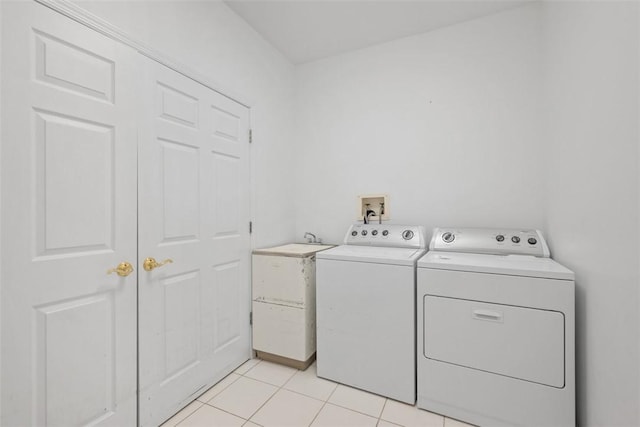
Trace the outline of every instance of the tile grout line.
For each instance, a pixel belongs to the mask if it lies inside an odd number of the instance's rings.
[[[314,422],[317,418],[321,411],[324,409],[328,402],[326,401],[324,401],[321,407],[317,413],[315,415],[311,421],[308,425],[308,427],[310,427]]]
[[[196,402],[200,403],[200,407],[174,425],[177,427],[183,423],[200,409],[204,405],[211,407],[238,418],[244,421],[243,426],[249,423],[260,425],[250,419],[272,400],[274,396],[282,390],[323,403],[308,425],[311,426],[316,420],[327,404],[331,404],[349,411],[376,419],[376,427],[383,421],[389,422],[382,417],[387,404],[390,399],[383,396],[384,402],[377,418],[369,413],[365,413],[336,403],[328,402],[342,384],[329,380],[327,380],[336,385],[325,400],[299,392],[295,390],[290,390],[285,387],[295,376],[306,371],[294,368],[295,372],[290,376],[280,385],[269,383],[269,382],[247,376],[248,373],[263,362],[263,360],[256,358],[258,361],[250,368],[243,373],[232,371],[229,375],[233,374],[276,388],[269,398],[246,418],[233,413],[208,403],[222,393],[240,378],[228,384],[206,402],[196,399],[192,403]],[[446,426],[446,417],[442,415],[442,427]]]
[[[336,385],[325,401],[323,401],[323,405],[322,406],[318,412],[314,417],[310,423],[309,426],[310,427],[317,418],[320,413],[326,406],[329,402],[329,400],[333,394],[334,394],[337,389],[339,384],[337,383],[335,383]],[[317,378],[317,373],[316,376]]]
[[[250,418],[245,418],[236,414],[230,412],[222,408],[220,408],[208,403],[228,388],[231,384],[235,383],[238,379],[237,379],[228,385],[215,396],[211,398],[208,402],[204,402],[204,404],[221,411],[244,420],[242,426],[248,423],[246,422],[251,422],[250,419],[264,404],[253,413],[248,417]],[[244,375],[260,364],[263,360],[255,358],[259,361],[253,365],[253,366],[243,373],[239,373],[235,371],[231,372],[243,377],[257,381],[270,385],[274,386],[274,385],[262,381],[256,380],[250,377],[247,377]],[[246,363],[255,359],[249,359]],[[251,423],[259,425],[258,423]],[[271,399],[269,398],[267,401]]]
[[[247,420],[253,422],[251,418],[265,406],[283,387],[297,372],[296,372],[282,385],[281,386],[277,386],[273,384],[268,383],[264,381],[258,380],[250,377],[246,377],[246,378],[261,382],[265,384],[268,384],[275,387],[278,387],[276,391],[257,409],[251,415]],[[255,366],[259,365],[262,361],[260,358],[260,362],[256,363],[257,364],[246,372],[246,373],[250,372]]]
[[[283,387],[282,385],[282,389],[285,391],[289,392],[305,397],[321,402],[327,402],[327,400],[319,399],[315,397],[307,395],[303,393],[293,390],[288,389]]]
[[[218,393],[206,402],[197,399],[201,396],[199,396],[190,403],[191,405],[195,402],[201,403],[199,407],[177,423],[174,425],[177,427],[197,412],[202,406],[206,405],[217,410],[224,412],[241,419],[245,421],[242,425],[244,426],[247,422],[253,422],[249,419],[254,415],[284,386],[279,386],[249,377],[244,375],[249,372],[254,368],[260,364],[263,360],[255,358],[259,361],[253,365],[253,366],[243,373],[239,373],[235,370],[228,375],[234,374],[256,381],[278,388],[262,405],[247,418],[245,418],[209,403],[213,399],[227,389],[231,384],[235,383],[237,379],[225,387]],[[295,373],[284,383],[286,384],[295,374]],[[255,359],[249,359],[246,363]],[[214,385],[211,387],[215,387],[215,383]],[[255,423],[253,424],[260,425]]]
[[[219,395],[231,385],[237,381],[237,379],[235,379],[235,380],[228,384],[217,393],[205,402],[206,401],[199,400],[199,397],[194,400],[205,404],[209,404],[209,402]],[[218,384],[223,380],[227,378],[234,373],[232,372],[225,377],[213,386],[210,389],[214,387]],[[210,390],[206,390],[201,396],[205,394]],[[212,407],[214,406],[212,405],[208,405]]]
[[[224,409],[213,405],[208,403],[204,403],[203,405],[206,405],[217,410],[221,411],[236,417],[239,418],[240,418],[246,421],[250,421],[249,420],[243,417],[228,411]]]
[[[368,413],[362,412],[358,410],[341,405],[334,402],[328,402],[327,400],[327,403],[329,403],[335,406],[337,406],[343,409],[349,410],[350,411],[355,412],[358,414],[367,416],[372,418],[379,419],[379,417],[377,417]]]
[[[378,426],[382,420],[382,418],[381,418],[384,412],[384,410],[389,399],[387,398],[385,398],[385,401],[383,405],[382,409],[378,418],[378,423],[377,421],[376,426]]]
[[[266,404],[266,403],[270,401],[273,396],[278,392],[280,388],[278,388],[263,404],[259,407],[247,418],[245,423],[243,423],[243,425],[249,422],[259,425],[261,424],[255,423],[250,419]],[[262,361],[261,359],[255,358],[259,360],[258,362],[244,373],[240,376],[256,381],[276,387],[275,385],[259,380],[250,377],[246,377],[245,374],[249,372],[254,368],[259,365]]]
[[[316,397],[306,395],[302,393],[291,390],[285,389],[285,390],[302,395],[302,396],[309,397],[316,400],[321,401],[325,403],[321,409],[328,404],[336,406],[346,410],[354,412],[358,414],[363,415],[380,420],[386,404],[389,399],[385,397],[356,388],[346,385],[330,380],[325,380],[337,385],[329,395],[326,400],[317,399]],[[337,390],[341,386],[346,387],[361,391],[370,394],[384,398],[384,402],[379,416],[374,416],[368,413],[363,412],[334,402],[329,401],[333,395]],[[319,377],[316,375],[317,379],[322,377]]]
[[[279,390],[284,390],[292,393],[319,401],[323,403],[322,405],[311,421],[308,426],[311,426],[319,414],[326,405],[329,398],[333,392],[326,398],[328,399],[324,401],[311,396],[308,396],[302,393],[297,392],[293,390],[288,390],[283,387],[296,375],[301,372],[306,372],[299,369],[297,369],[297,372],[292,375],[280,388]],[[334,390],[337,388],[337,384]]]
[[[285,387],[297,373],[306,372],[298,369],[297,368],[297,372],[287,379],[283,385],[279,385],[267,382],[266,381],[243,375],[245,378],[275,387],[278,387],[278,391],[282,390],[315,400],[321,402],[328,402],[328,400],[335,391],[340,384],[330,380],[325,380],[337,385],[326,400],[311,396],[298,391],[289,389]],[[361,412],[332,403],[336,406],[339,406],[345,409],[348,409],[358,413],[370,416],[369,414],[365,414]],[[321,378],[316,375],[317,378],[321,379]]]
[[[210,404],[208,403],[221,393],[228,388],[231,384],[236,383],[237,379],[227,385],[214,396],[212,397],[206,402],[199,400],[199,397],[206,393],[206,391],[195,399],[190,404],[197,402],[201,404],[199,407],[186,417],[181,420],[175,424],[175,427],[179,427],[183,422],[193,415],[205,405],[220,411],[227,413],[231,415],[239,418],[245,420],[245,424],[247,420],[242,417]],[[222,381],[230,375],[235,373],[235,370],[234,370],[221,380]],[[211,388],[215,387],[218,384],[214,384]],[[244,376],[241,374],[237,374],[235,375]]]
[[[177,423],[176,422],[175,427],[179,427],[180,425],[181,424],[196,413],[196,412],[205,404],[199,401],[198,402],[202,404],[195,410],[186,417]]]
[[[327,403],[337,406],[343,409],[349,410],[353,412],[373,418],[380,418],[383,412],[381,411],[379,416],[377,417],[367,413],[351,408],[342,405],[334,402],[329,402],[330,397],[331,397],[340,385],[349,388],[361,391],[376,396],[381,397],[385,399],[382,410],[383,410],[385,405],[388,398],[363,390],[353,387],[339,383],[335,383],[338,385],[331,394],[327,400]]]
[[[314,396],[311,396],[295,390],[284,388],[297,374],[302,372],[306,372],[306,368],[305,371],[299,370],[283,384],[282,389],[296,394],[316,400],[327,404],[329,398],[333,395],[339,384],[333,381],[324,379],[315,375],[316,378],[331,382],[335,386],[333,390],[326,399],[321,399]]]

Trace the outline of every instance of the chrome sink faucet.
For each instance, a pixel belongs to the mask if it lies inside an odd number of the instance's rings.
[[[306,231],[303,237],[303,238],[308,240],[306,241],[309,243],[320,243],[320,240],[316,238],[316,237],[313,233],[307,232]]]

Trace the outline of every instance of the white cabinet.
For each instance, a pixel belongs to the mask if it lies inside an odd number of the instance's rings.
[[[253,347],[260,358],[304,369],[313,361],[316,348],[315,313],[315,254],[333,246],[325,245],[288,244],[283,246],[254,250],[252,259],[253,311]]]

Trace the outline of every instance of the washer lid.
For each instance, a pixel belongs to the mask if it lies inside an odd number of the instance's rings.
[[[423,268],[498,274],[568,280],[574,280],[574,273],[550,258],[543,258],[525,255],[492,255],[435,251],[430,251],[419,260],[417,264],[418,268]]]
[[[317,253],[316,258],[320,259],[363,262],[382,264],[403,265],[414,266],[417,260],[425,253],[425,249],[382,247],[363,246],[351,245],[342,245]]]

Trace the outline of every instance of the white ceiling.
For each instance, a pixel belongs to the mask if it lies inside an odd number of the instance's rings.
[[[307,62],[403,37],[417,34],[491,14],[507,9],[520,6],[532,0],[329,0],[225,0],[226,4],[244,19],[259,33],[295,64]]]

